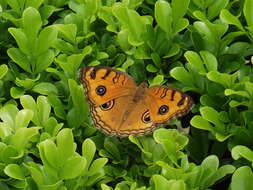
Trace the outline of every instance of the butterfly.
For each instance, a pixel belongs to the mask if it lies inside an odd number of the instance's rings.
[[[148,89],[148,85],[144,82],[137,86],[133,79],[127,74],[109,67],[99,66],[89,66],[81,68],[80,72],[80,79],[85,90],[86,96],[90,105],[90,109],[91,117],[96,127],[105,133],[111,136],[125,137],[130,135],[139,136],[153,132],[160,124],[163,124],[175,117],[184,115],[189,112],[193,105],[191,97],[180,91],[174,88],[163,86],[154,86]]]

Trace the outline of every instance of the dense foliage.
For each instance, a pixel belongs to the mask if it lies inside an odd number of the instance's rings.
[[[89,190],[93,189],[112,190],[195,190],[218,189],[245,190],[253,189],[253,73],[251,56],[253,52],[253,0],[144,0],[0,0],[0,137],[0,190],[7,190]],[[78,70],[85,65],[106,65],[129,73],[137,83],[148,81],[149,85],[163,84],[179,88],[193,97],[195,105],[190,114],[182,118],[175,119],[166,126],[147,136],[123,138],[109,137],[96,130],[90,120],[88,106],[85,100],[83,89],[79,81]],[[190,133],[184,133],[190,128]],[[176,131],[175,126],[181,129]]]

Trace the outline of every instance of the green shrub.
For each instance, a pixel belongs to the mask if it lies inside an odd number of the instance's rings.
[[[0,190],[7,190],[87,190],[97,189],[108,190],[198,190],[217,189],[246,190],[253,189],[253,77],[252,60],[253,48],[253,0],[236,1],[226,0],[115,0],[0,0],[0,51],[1,55],[0,74]],[[88,104],[85,100],[83,88],[79,82],[78,72],[81,67],[88,66],[105,65],[129,73],[137,83],[148,81],[150,86],[162,84],[179,88],[193,96],[195,105],[190,114],[182,118],[174,119],[162,128],[149,135],[138,137],[119,138],[106,136],[96,129],[90,120]],[[189,128],[191,133],[183,133]],[[181,130],[172,129],[177,127]]]

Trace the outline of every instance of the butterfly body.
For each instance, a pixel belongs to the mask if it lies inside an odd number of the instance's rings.
[[[85,89],[87,98],[90,105],[91,116],[95,124],[95,126],[104,132],[109,135],[122,137],[132,135],[137,136],[144,135],[153,131],[158,125],[166,122],[174,117],[186,114],[191,108],[193,103],[190,97],[176,89],[165,86],[157,86],[149,88],[146,83],[141,83],[138,87],[131,77],[125,73],[113,69],[109,67],[103,67],[99,66],[97,67],[85,67],[81,69],[80,75],[81,81]]]

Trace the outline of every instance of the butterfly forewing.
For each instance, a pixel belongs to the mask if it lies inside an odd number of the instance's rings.
[[[80,75],[81,81],[86,91],[89,102],[95,105],[100,105],[105,103],[106,102],[118,97],[129,95],[133,92],[136,87],[135,83],[130,76],[125,73],[112,69],[109,67],[85,67],[81,69]],[[105,93],[98,93],[101,88],[104,88]]]

